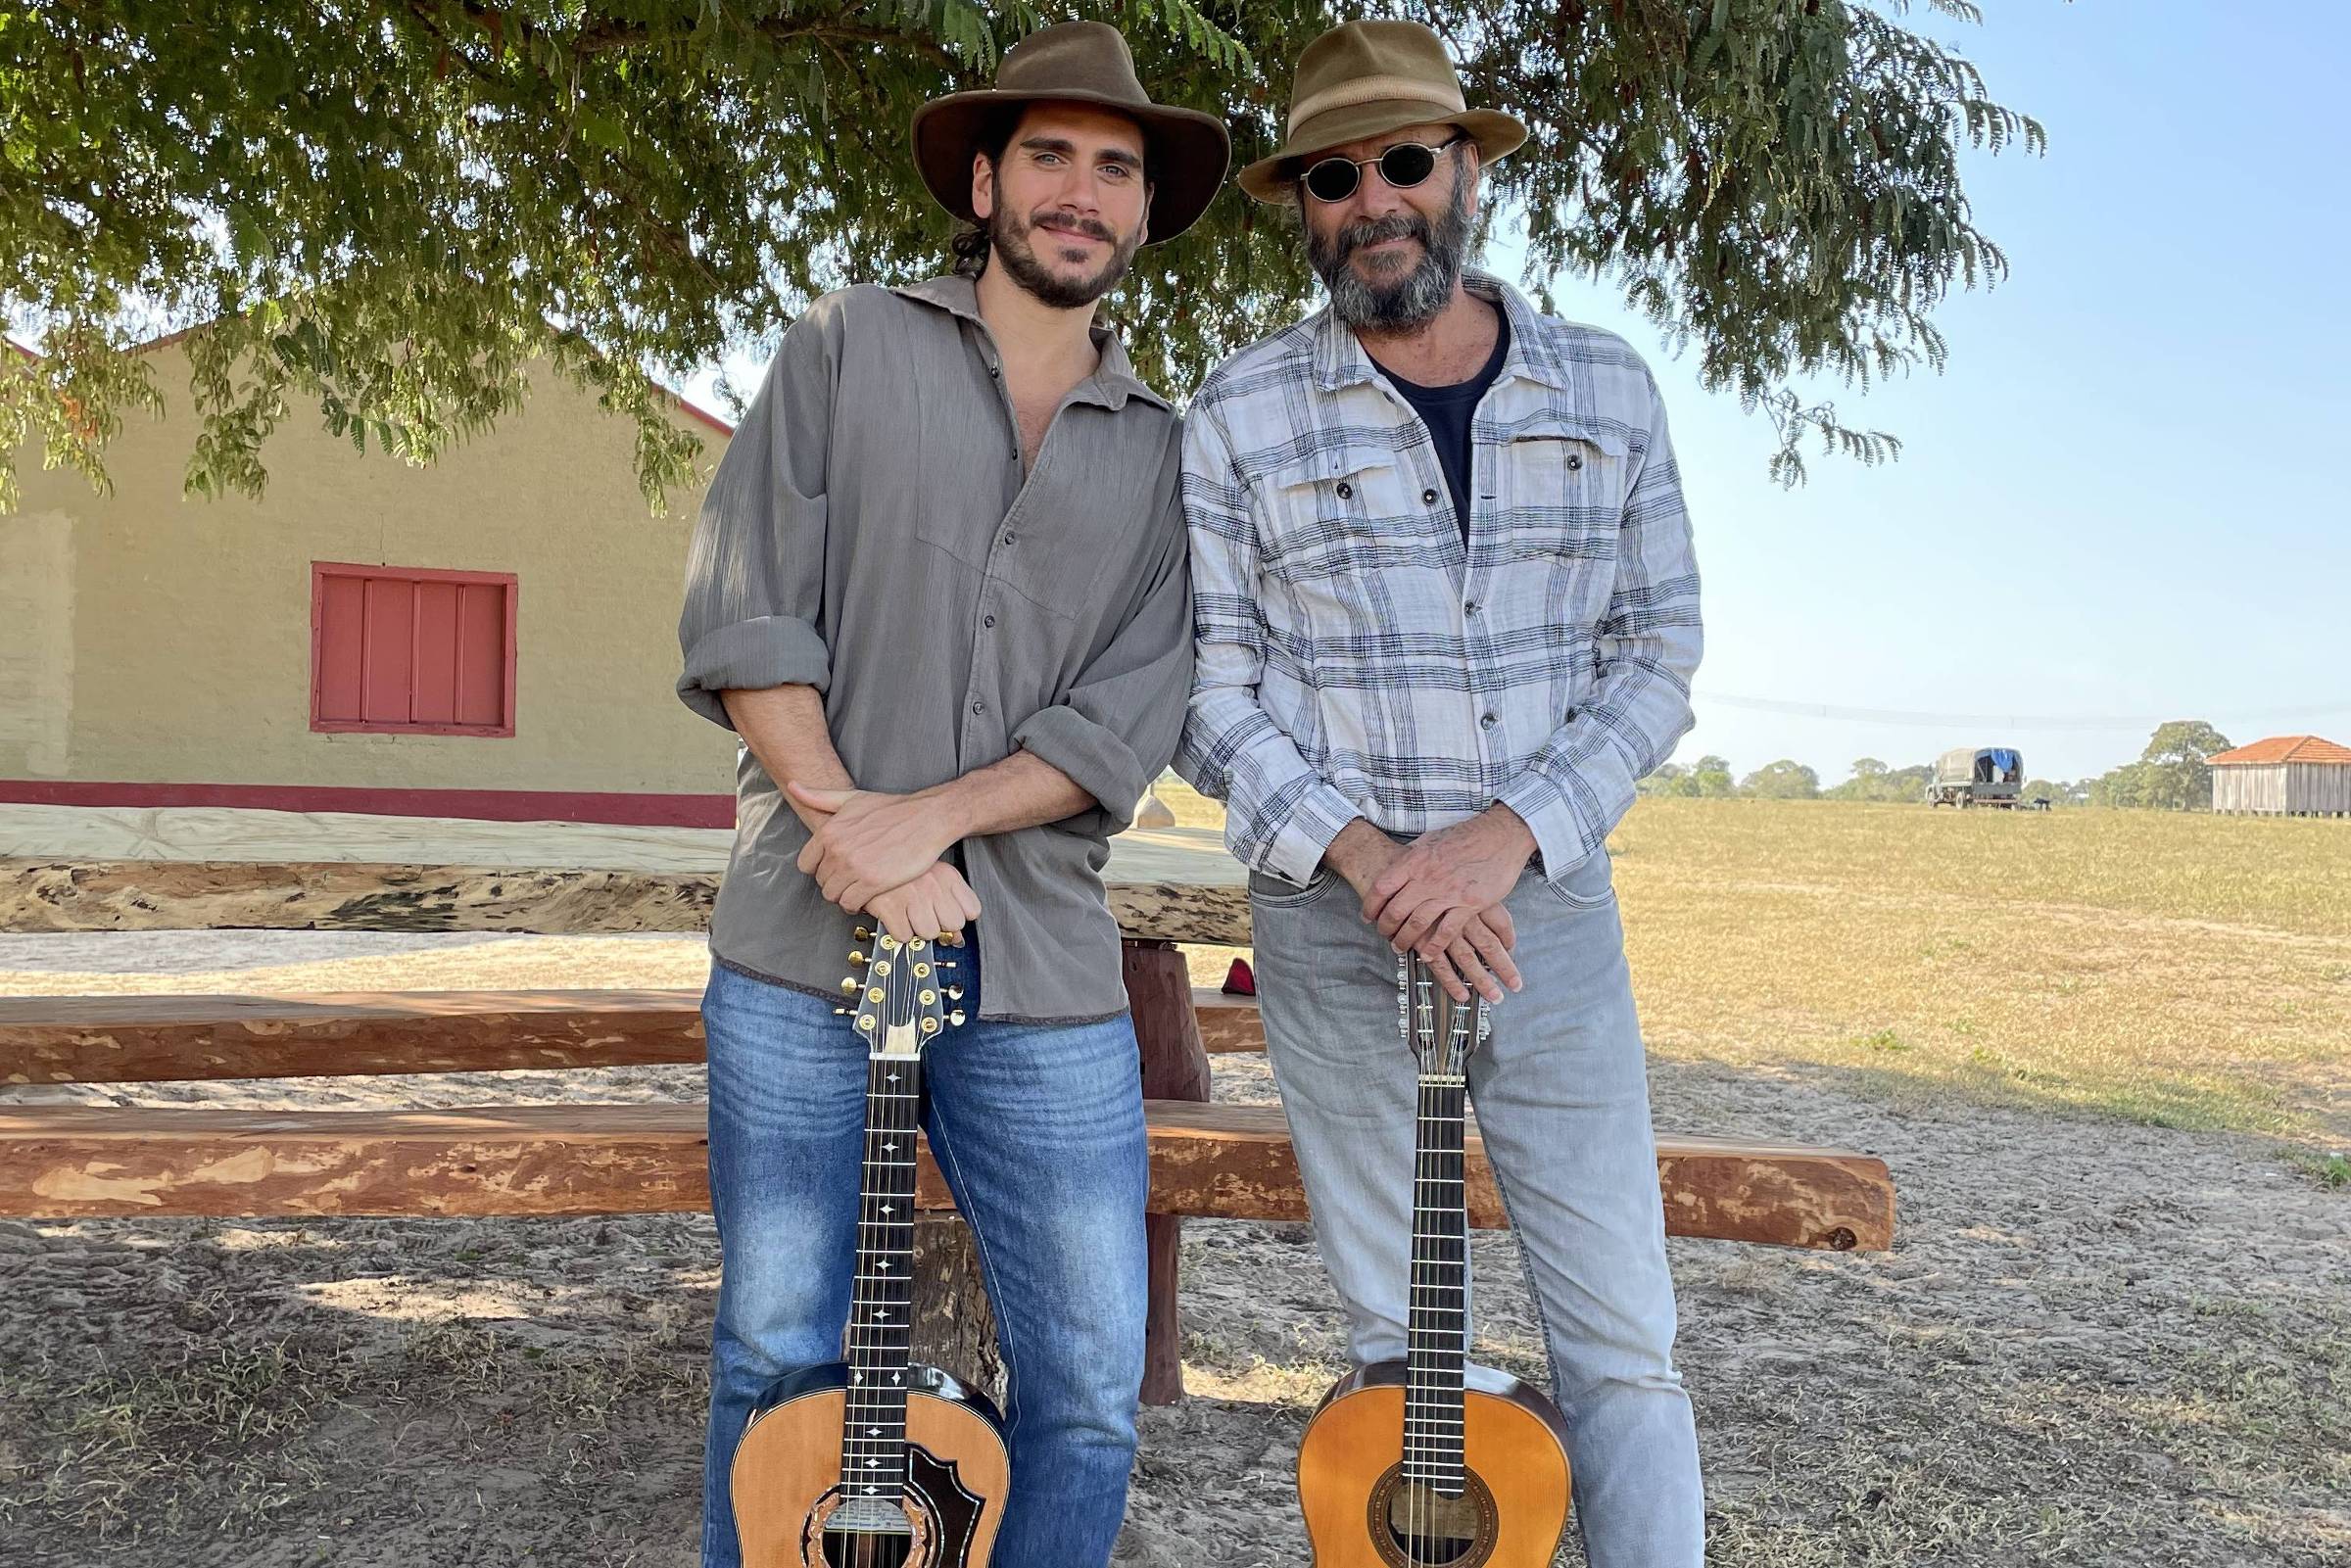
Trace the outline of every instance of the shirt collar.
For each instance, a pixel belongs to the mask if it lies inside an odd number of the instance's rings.
[[[1131,396],[1168,411],[1172,405],[1134,373],[1129,356],[1117,333],[1097,320],[1089,329],[1099,359],[1095,372],[1073,391],[1072,396],[1119,411]],[[893,287],[892,293],[944,310],[978,327],[993,349],[992,336],[979,309],[975,280],[952,274]]]
[[[1517,291],[1493,274],[1467,267],[1463,275],[1466,292],[1501,308],[1509,323],[1511,340],[1497,382],[1520,376],[1565,393],[1573,391],[1569,373],[1541,318]],[[1319,385],[1326,392],[1372,379],[1377,369],[1354,333],[1327,305],[1309,321],[1314,335],[1314,366]]]

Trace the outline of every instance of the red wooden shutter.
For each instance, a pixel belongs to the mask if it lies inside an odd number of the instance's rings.
[[[313,632],[312,730],[332,732],[383,732],[512,736],[516,584],[513,575],[313,562]]]

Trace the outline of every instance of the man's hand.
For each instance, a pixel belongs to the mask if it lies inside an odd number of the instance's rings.
[[[851,911],[866,910],[877,895],[905,886],[924,875],[963,835],[947,807],[927,793],[900,795],[869,790],[810,788],[794,782],[787,786],[792,801],[806,813],[823,813],[795,864],[814,878],[828,900]]]
[[[1360,817],[1348,824],[1325,850],[1324,863],[1349,881],[1361,900],[1366,920],[1379,925],[1399,954],[1415,948],[1415,941],[1402,939],[1403,913],[1413,906],[1397,902],[1397,889],[1406,886],[1415,867],[1430,863],[1432,852],[1441,854],[1445,831],[1408,846],[1400,845]],[[1500,900],[1515,882],[1514,872],[1485,908],[1462,910],[1462,919],[1441,944],[1432,929],[1417,935],[1418,949],[1445,989],[1457,1000],[1465,1001],[1472,986],[1490,1001],[1501,1001],[1505,990],[1519,990],[1522,979],[1511,956],[1515,927]],[[1384,908],[1399,909],[1397,924],[1392,927],[1379,921]]]
[[[980,918],[981,904],[961,875],[945,861],[936,861],[910,881],[875,895],[859,907],[880,921],[888,933],[905,943],[920,939],[941,939],[958,932],[964,925]]]
[[[1509,953],[1515,935],[1503,902],[1517,881],[1535,845],[1531,832],[1514,812],[1499,804],[1471,820],[1422,836],[1396,856],[1375,879],[1365,898],[1366,912],[1398,952],[1415,951],[1429,964],[1451,996],[1465,1001],[1471,983],[1491,1000],[1500,1000],[1500,984],[1516,991],[1521,980]]]

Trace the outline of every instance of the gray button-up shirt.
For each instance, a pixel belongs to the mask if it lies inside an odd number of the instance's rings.
[[[950,276],[896,290],[863,285],[818,299],[790,329],[707,493],[688,560],[678,692],[692,709],[726,726],[720,691],[806,684],[822,692],[832,739],[857,786],[900,793],[932,786],[1028,748],[1095,796],[1095,806],[1055,824],[964,840],[960,865],[982,904],[984,1018],[1055,1022],[1108,1017],[1125,1010],[1118,938],[1100,879],[1108,840],[1175,752],[1193,665],[1177,416],[1136,377],[1117,337],[1097,327],[1098,368],[1063,401],[1032,471],[1024,475],[1015,413],[972,282]],[[832,994],[846,972],[854,918],[829,902],[794,863],[809,833],[748,746],[738,749],[738,836],[710,928],[717,960],[806,990]]]

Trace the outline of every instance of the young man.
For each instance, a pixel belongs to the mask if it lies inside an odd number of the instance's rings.
[[[914,152],[930,192],[977,232],[958,243],[959,274],[901,288],[856,287],[819,300],[792,325],[708,493],[688,564],[680,695],[699,713],[740,733],[738,840],[712,922],[713,972],[704,1002],[710,1079],[710,1177],[724,1262],[715,1335],[702,1553],[709,1568],[739,1563],[728,1468],[752,1401],[784,1372],[840,1358],[850,1298],[866,1084],[865,1047],[832,1009],[859,917],[902,938],[969,931],[960,974],[973,1022],[942,1037],[928,1056],[932,1147],[977,1238],[1008,1372],[1012,1482],[994,1560],[1027,1568],[1102,1568],[1125,1511],[1142,1356],[1146,1157],[1136,1053],[1099,872],[1105,845],[1175,749],[1192,666],[1176,420],[1092,313],[1141,245],[1173,237],[1195,220],[1223,180],[1228,144],[1213,118],[1150,103],[1117,31],[1091,22],[1046,28],[1006,53],[995,89],[943,97],[915,116]]]
[[[1415,1075],[1395,1024],[1394,956],[1412,948],[1433,961],[1456,995],[1509,996],[1468,1071],[1480,1126],[1521,1242],[1571,1440],[1577,1515],[1594,1568],[1699,1568],[1703,1511],[1691,1410],[1670,1356],[1675,1321],[1639,1036],[1604,839],[1691,721],[1688,682],[1700,656],[1697,574],[1662,407],[1642,360],[1618,338],[1539,315],[1506,284],[1463,267],[1483,165],[1518,147],[1525,128],[1505,114],[1468,109],[1438,38],[1414,23],[1379,22],[1346,24],[1308,46],[1297,69],[1285,148],[1239,176],[1256,199],[1295,206],[1329,307],[1219,366],[1186,415],[1184,490],[1192,546],[1199,668],[1178,770],[1228,807],[1227,843],[1250,867],[1256,955],[1270,1057],[1286,1106],[1325,1263],[1347,1310],[1358,1361],[1402,1357],[1406,1349]]]

